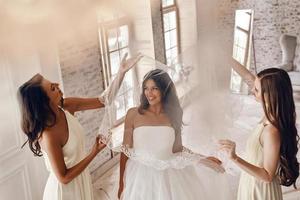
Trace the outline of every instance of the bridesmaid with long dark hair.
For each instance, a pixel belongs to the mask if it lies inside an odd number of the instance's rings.
[[[294,185],[295,188],[296,181],[299,175],[299,164],[296,157],[298,150],[298,146],[299,138],[296,127],[296,115],[291,82],[289,76],[286,71],[276,68],[272,68],[266,69],[258,73],[256,77],[246,70],[239,63],[235,62],[234,68],[247,82],[253,88],[252,91],[257,101],[260,102],[264,111],[264,117],[247,141],[246,153],[246,157],[242,158],[237,155],[235,151],[235,142],[228,140],[219,140],[220,148],[224,150],[228,153],[229,157],[236,165],[242,169],[242,173],[240,179],[238,194],[238,200],[283,200],[281,185],[288,186]]]
[[[29,146],[34,155],[44,157],[46,166],[50,174],[45,188],[43,200],[94,200],[90,176],[87,167],[95,157],[105,146],[101,141],[99,137],[96,138],[95,143],[89,154],[85,154],[84,135],[84,131],[77,119],[73,116],[75,112],[85,110],[101,108],[105,106],[105,99],[113,99],[113,96],[120,85],[126,72],[140,59],[140,56],[128,59],[126,59],[127,54],[122,60],[118,74],[112,83],[104,93],[98,98],[64,98],[58,84],[49,81],[39,74],[34,76],[20,87],[18,92],[21,109],[22,130],[27,136]]]

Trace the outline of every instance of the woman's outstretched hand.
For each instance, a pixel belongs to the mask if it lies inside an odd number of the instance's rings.
[[[120,64],[120,69],[119,69],[121,73],[125,73],[131,69],[143,56],[140,53],[135,56],[132,57],[127,59],[128,53],[124,53],[126,54],[124,55]]]
[[[211,161],[216,163],[217,164],[221,165],[222,163],[222,161],[215,157],[211,156],[205,158]]]
[[[227,153],[228,157],[232,160],[236,159],[237,155],[236,154],[236,143],[230,140],[226,140],[228,139],[224,140],[219,140],[219,142],[218,142],[220,146],[219,149]]]
[[[203,164],[205,166],[210,168],[219,173],[224,173],[225,171],[225,170],[222,165],[222,163],[218,158],[214,157],[207,157],[203,159],[201,159],[199,163]]]

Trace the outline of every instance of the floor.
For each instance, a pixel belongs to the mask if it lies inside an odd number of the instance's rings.
[[[214,140],[224,137],[229,138],[237,142],[237,151],[242,154],[246,139],[251,131],[251,130],[259,121],[262,114],[260,106],[251,96],[237,96],[238,100],[233,100],[234,108],[233,112],[238,113],[234,116],[232,116],[235,120],[228,122],[233,124],[232,128],[225,130],[226,133],[218,134],[209,139],[203,137],[203,135],[199,134],[199,131],[203,133],[203,129],[195,131],[193,127],[193,131],[184,132],[183,136],[183,140],[185,145],[193,150],[193,151],[212,154],[213,151],[209,150],[208,146],[204,146],[208,143],[206,142],[214,143]],[[98,199],[108,200],[115,199],[115,195],[118,187],[118,175],[119,167],[120,166],[116,165],[109,170],[100,178],[96,180],[94,184],[97,192]],[[234,167],[230,168],[230,163],[226,163],[231,170],[228,176],[232,184],[231,185],[233,192],[237,193],[236,192],[238,184],[239,174],[239,170],[235,170]],[[299,189],[297,192],[293,191],[293,188],[283,188],[283,190],[286,194],[284,200],[299,200],[300,194]],[[213,131],[221,131],[217,129],[223,127],[218,125],[222,119],[215,120],[211,122],[207,116],[205,119],[207,123],[212,123]],[[300,115],[300,94],[295,94],[295,102],[297,111]],[[196,117],[192,115],[184,117],[190,122],[203,120],[203,118]],[[188,113],[195,108],[189,107],[184,111]],[[299,117],[297,121],[300,125],[300,121]],[[213,147],[215,145],[208,145]],[[300,187],[300,181],[299,184]]]

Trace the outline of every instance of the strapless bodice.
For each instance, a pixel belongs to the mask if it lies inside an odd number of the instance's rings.
[[[154,158],[161,160],[169,159],[173,154],[172,150],[175,139],[175,132],[173,128],[169,126],[142,126],[135,128],[133,132],[133,146],[136,153],[140,155],[150,155]]]

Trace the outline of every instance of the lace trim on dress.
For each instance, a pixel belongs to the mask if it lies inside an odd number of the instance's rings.
[[[145,152],[137,152],[127,144],[123,144],[120,148],[120,151],[124,153],[126,156],[132,160],[139,162],[147,166],[154,168],[158,170],[164,170],[169,168],[178,169],[182,169],[188,166],[195,165],[200,167],[201,166],[208,167],[218,172],[222,172],[223,173],[225,171],[223,167],[208,159],[204,156],[194,152],[191,150],[185,147],[182,148],[184,149],[180,152],[175,153],[169,158],[165,160],[159,159],[152,155],[152,154]]]

